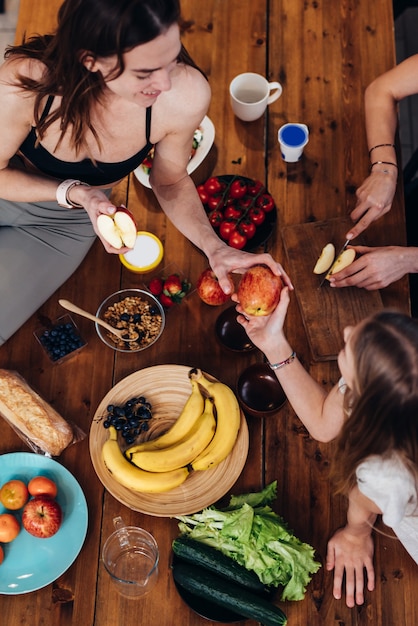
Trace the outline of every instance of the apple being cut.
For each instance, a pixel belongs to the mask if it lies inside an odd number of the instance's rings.
[[[283,284],[280,276],[276,276],[267,266],[261,265],[255,265],[247,270],[240,280],[237,291],[238,300],[245,313],[254,316],[263,316],[270,315],[276,307],[279,302]]]
[[[100,214],[97,220],[97,227],[101,236],[111,245],[118,250],[124,247],[132,249],[134,247],[137,235],[137,226],[134,218],[132,214],[126,207],[119,206],[113,215],[104,214]]]
[[[22,525],[26,531],[35,537],[42,538],[48,538],[57,533],[61,525],[63,516],[61,507],[57,501],[48,496],[41,495],[35,497],[28,501],[23,510],[22,515]]]
[[[202,301],[209,305],[216,306],[223,304],[231,297],[224,293],[220,286],[217,278],[214,272],[209,268],[208,268],[202,272],[197,281],[196,286],[197,291]]]

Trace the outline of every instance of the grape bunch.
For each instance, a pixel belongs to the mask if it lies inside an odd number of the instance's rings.
[[[152,417],[152,407],[145,397],[141,396],[131,398],[121,406],[111,404],[107,406],[107,415],[103,422],[104,429],[112,426],[119,431],[127,444],[132,444],[142,431],[147,431],[149,428],[149,422]]]

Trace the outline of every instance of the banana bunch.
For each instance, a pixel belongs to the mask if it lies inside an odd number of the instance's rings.
[[[204,410],[204,398],[200,390],[197,380],[191,380],[192,391],[179,416],[171,428],[162,435],[154,439],[142,442],[131,447],[127,452],[128,458],[131,458],[134,453],[143,451],[167,448],[174,445],[186,436],[195,424],[202,414]]]
[[[241,416],[239,405],[235,395],[229,387],[223,383],[209,381],[200,370],[191,370],[189,377],[193,380],[197,380],[212,398],[216,409],[216,419],[217,421],[215,434],[207,447],[190,463],[193,470],[205,470],[215,466],[225,459],[231,451],[235,444],[239,431]]]
[[[109,426],[109,437],[105,442],[102,448],[102,455],[104,463],[108,470],[117,482],[125,487],[138,492],[151,493],[159,493],[171,490],[180,485],[185,481],[189,473],[189,469],[185,466],[173,471],[155,473],[139,469],[129,462],[120,449],[117,439],[117,431],[113,426]]]
[[[136,450],[128,449],[125,453],[126,457],[135,465],[140,468],[152,472],[168,472],[189,465],[200,454],[206,449],[215,434],[216,424],[213,407],[213,402],[211,398],[206,398],[204,402],[204,408],[203,412],[194,423],[192,427],[184,437],[172,445],[164,448],[160,448],[145,450]]]
[[[153,493],[168,491],[182,484],[192,470],[205,470],[215,466],[228,456],[235,444],[240,427],[241,415],[238,402],[232,390],[225,384],[208,380],[201,370],[193,369],[188,373],[192,389],[189,397],[176,421],[170,429],[157,438],[131,446],[123,454],[117,440],[117,432],[112,425],[109,429],[109,439],[105,441],[102,450],[103,461],[115,480],[126,487],[138,492]]]

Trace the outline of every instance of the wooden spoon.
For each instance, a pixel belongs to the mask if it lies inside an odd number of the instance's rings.
[[[59,299],[59,304],[64,308],[72,312],[80,315],[95,322],[103,327],[116,336],[121,340],[125,342],[132,342],[137,340],[140,334],[131,332],[132,337],[126,338],[127,329],[116,329],[109,324],[98,317],[93,315],[86,311],[80,308],[69,301],[64,299]]]

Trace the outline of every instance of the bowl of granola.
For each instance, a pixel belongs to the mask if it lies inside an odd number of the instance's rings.
[[[164,308],[156,297],[148,291],[140,289],[124,289],[110,295],[99,305],[96,316],[105,321],[115,328],[126,330],[126,340],[120,339],[96,323],[96,331],[101,340],[108,346],[119,352],[136,352],[141,351],[151,346],[160,338],[165,326],[165,315]],[[129,341],[133,336],[138,337],[133,341]]]

